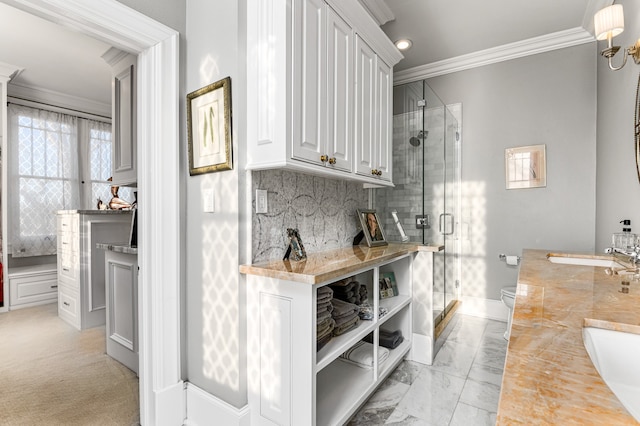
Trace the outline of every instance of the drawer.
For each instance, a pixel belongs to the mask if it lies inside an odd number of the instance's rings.
[[[44,274],[24,275],[17,277],[9,277],[10,293],[10,306],[29,304],[37,304],[37,302],[55,301],[57,297],[58,286],[57,273],[54,271]]]
[[[77,233],[78,225],[78,216],[74,214],[75,215],[71,215],[65,214],[67,215],[58,215],[57,218],[58,233]]]
[[[58,294],[58,316],[62,319],[76,328],[80,328],[79,296],[76,291],[69,289],[62,285]]]
[[[61,251],[66,251],[72,253],[77,253],[79,248],[79,240],[75,234],[67,233],[62,233],[58,235],[58,249]]]
[[[59,253],[58,252],[59,266],[58,272],[61,278],[66,278],[72,280],[77,280],[78,276],[79,268],[79,259],[77,254],[63,251]]]

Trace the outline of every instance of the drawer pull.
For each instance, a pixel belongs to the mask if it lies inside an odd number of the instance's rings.
[[[329,159],[327,155],[321,155],[320,160],[323,163],[327,162],[328,160],[329,162]]]
[[[71,271],[67,268],[64,268],[62,269],[66,272],[67,272]]]
[[[334,165],[336,163],[336,159],[334,157],[330,157],[328,161],[330,163],[328,164]]]
[[[65,301],[65,302],[62,303],[66,306],[70,306],[70,304],[69,303]]]
[[[54,288],[58,288],[58,285],[53,285],[49,287],[53,289]]]

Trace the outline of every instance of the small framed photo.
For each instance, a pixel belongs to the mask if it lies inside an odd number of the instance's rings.
[[[375,210],[357,210],[358,215],[362,230],[368,246],[370,247],[386,245],[388,244],[386,240],[384,232],[382,228],[377,214]]]
[[[533,146],[528,146],[509,148],[505,149],[505,163],[506,189],[518,189],[542,187],[546,187],[546,145],[535,145]]]
[[[380,299],[392,297],[399,295],[397,284],[394,272],[390,271],[391,272],[386,272],[380,273],[379,284],[379,289]]]
[[[187,127],[189,158],[189,167],[190,175],[195,175],[232,169],[233,164],[232,157],[231,124],[231,79],[228,77],[192,92],[187,95]]]
[[[296,261],[303,260],[307,258],[306,250],[305,249],[300,236],[298,228],[287,228],[287,234],[289,241],[289,246],[287,250],[287,255],[285,255],[285,259],[290,259]]]

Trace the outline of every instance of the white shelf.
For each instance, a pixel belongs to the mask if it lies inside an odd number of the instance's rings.
[[[362,368],[338,359],[317,375],[316,410],[316,426],[335,425],[343,424],[359,407],[369,395],[369,393],[376,384],[373,377],[373,369]]]
[[[361,320],[357,328],[340,336],[333,337],[321,350],[317,352],[316,359],[316,373],[318,373],[358,341],[363,339],[368,334],[374,330],[377,324],[371,320]]]
[[[399,295],[393,297],[379,300],[379,306],[387,309],[388,313],[382,317],[378,319],[377,325],[379,326],[385,322],[399,312],[403,308],[411,303],[411,297],[406,295]]]
[[[399,346],[392,350],[390,350],[389,356],[385,362],[379,366],[378,374],[380,378],[385,378],[401,361],[404,357],[409,351],[411,347],[411,341],[405,336],[404,340]]]

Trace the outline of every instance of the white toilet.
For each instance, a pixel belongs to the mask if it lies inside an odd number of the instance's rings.
[[[516,286],[511,286],[509,287],[505,287],[501,289],[501,300],[509,310],[507,329],[504,334],[505,340],[509,340],[512,321],[514,303],[515,299],[516,291]]]

